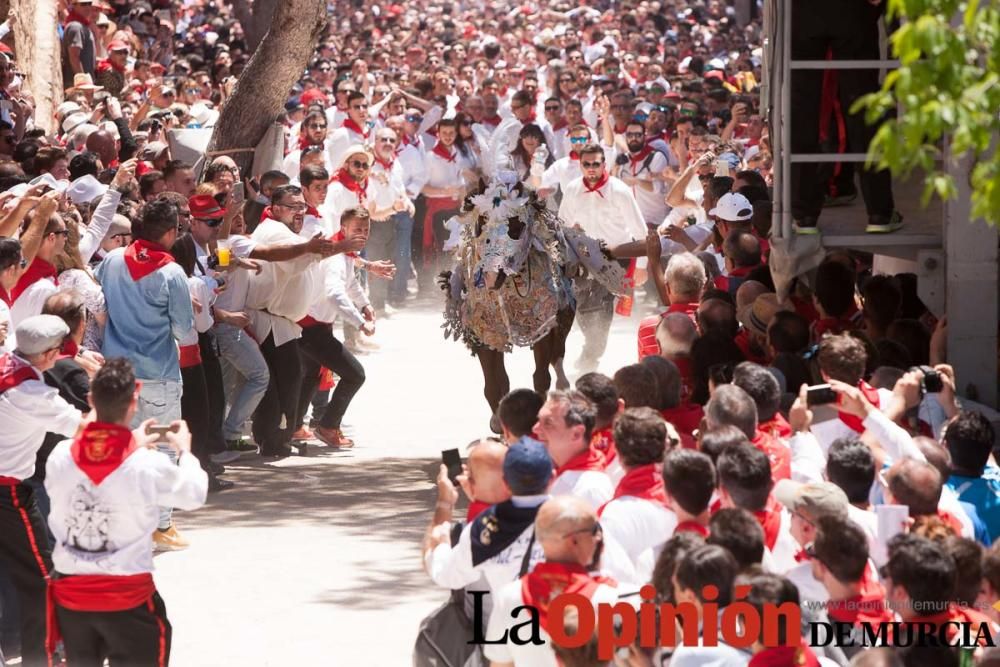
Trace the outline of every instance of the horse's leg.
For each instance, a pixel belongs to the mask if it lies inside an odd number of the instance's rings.
[[[486,347],[482,347],[477,350],[477,356],[481,365],[484,378],[484,394],[493,414],[497,413],[500,399],[509,392],[509,379],[505,369],[503,353]]]

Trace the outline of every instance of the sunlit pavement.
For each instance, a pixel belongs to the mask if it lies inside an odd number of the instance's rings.
[[[187,551],[157,555],[155,577],[173,625],[172,664],[180,666],[234,666],[363,665],[399,667],[411,664],[411,653],[419,621],[447,597],[447,592],[433,586],[421,568],[420,545],[434,502],[433,482],[442,449],[460,447],[488,432],[489,409],[483,396],[478,362],[460,343],[443,339],[439,302],[426,300],[379,322],[373,340],[381,346],[379,351],[361,357],[368,379],[349,410],[344,430],[358,442],[354,451],[333,451],[316,444],[307,455],[264,464],[254,455],[227,466],[226,478],[238,483],[234,489],[210,497],[209,506],[196,512],[175,514],[179,528],[193,544]],[[635,332],[641,307],[628,319],[616,317],[601,370],[608,373],[636,360]],[[507,356],[512,387],[530,386],[533,360],[529,349]],[[583,340],[576,326],[569,339],[566,372],[574,379],[573,365]]]

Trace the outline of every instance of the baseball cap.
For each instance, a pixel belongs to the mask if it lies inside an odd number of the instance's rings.
[[[195,195],[189,198],[188,203],[192,218],[197,219],[219,221],[225,216],[226,209],[220,205],[212,195],[203,194],[201,195]]]
[[[16,328],[17,351],[29,356],[39,354],[60,347],[70,331],[66,323],[59,317],[52,315],[37,315],[25,319]]]
[[[125,42],[117,40],[110,42],[107,48],[108,52],[115,51],[129,51],[129,46]]]
[[[774,496],[780,503],[791,511],[805,510],[814,521],[823,516],[835,516],[841,518],[847,518],[849,503],[847,496],[841,488],[830,482],[818,482],[802,483],[787,479],[781,479],[774,486]]]
[[[709,211],[709,215],[719,218],[725,221],[732,222],[749,221],[753,215],[753,207],[743,194],[735,193],[727,193],[721,197],[714,208]]]
[[[513,495],[525,496],[530,495],[539,495],[545,493],[553,474],[553,462],[543,443],[528,436],[521,436],[509,449],[504,459],[503,470],[504,479]]]

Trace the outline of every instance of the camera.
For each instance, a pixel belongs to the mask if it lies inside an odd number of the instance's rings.
[[[921,387],[922,393],[938,393],[942,391],[943,387],[943,381],[939,372],[933,368],[925,365],[912,367],[908,370],[922,373]]]
[[[627,154],[619,153],[615,159],[615,163],[620,166],[628,165],[630,158]]]

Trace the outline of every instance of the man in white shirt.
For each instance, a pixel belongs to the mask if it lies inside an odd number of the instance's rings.
[[[615,489],[614,497],[598,511],[605,534],[622,546],[636,571],[637,581],[646,582],[651,580],[656,559],[663,544],[672,535],[677,523],[677,517],[670,509],[661,469],[666,448],[667,430],[665,422],[659,414],[650,408],[629,408],[616,418],[614,429],[614,440],[620,461],[625,473]]]
[[[542,130],[548,146],[553,147],[557,145],[549,124],[543,119],[537,118],[533,99],[531,94],[527,91],[522,90],[515,93],[511,100],[511,107],[512,116],[502,121],[492,135],[488,147],[488,154],[484,162],[484,172],[488,175],[492,175],[504,157],[509,156],[518,145],[519,133],[524,125],[530,123],[537,125]]]
[[[497,597],[489,622],[486,636],[493,639],[506,636],[511,627],[525,623],[533,616],[528,608],[536,609],[542,644],[529,643],[523,644],[506,643],[485,645],[484,653],[494,667],[556,667],[558,663],[549,638],[549,628],[563,624],[564,618],[550,618],[548,612],[551,601],[558,594],[576,593],[589,599],[595,605],[617,603],[619,595],[616,582],[612,579],[591,575],[599,567],[603,545],[603,536],[594,509],[583,499],[563,496],[550,499],[540,507],[535,523],[535,535],[545,554],[545,560],[537,564],[531,572],[503,587]]]
[[[615,175],[631,188],[646,223],[653,226],[661,224],[670,210],[665,201],[665,191],[662,173],[668,166],[667,156],[646,143],[646,131],[642,122],[632,121],[626,125],[625,138],[628,149],[628,154],[620,154],[616,161]]]
[[[573,495],[586,500],[596,510],[613,497],[613,484],[604,472],[605,464],[604,457],[592,445],[592,434],[596,418],[596,409],[591,401],[579,391],[552,391],[539,413],[534,430],[536,437],[545,444],[556,467],[556,476],[550,491],[551,495]]]
[[[325,228],[325,235],[336,233],[339,229],[339,219],[346,210],[359,207],[366,208],[368,203],[369,178],[373,157],[368,148],[359,143],[346,148],[335,163],[338,167],[329,181],[330,185],[321,209]]]
[[[307,313],[298,322],[301,332],[302,381],[295,418],[296,429],[303,424],[306,411],[317,387],[321,368],[328,368],[340,378],[322,415],[313,415],[318,424],[313,433],[317,439],[332,447],[345,448],[352,447],[355,443],[341,432],[341,422],[354,396],[365,382],[364,368],[353,354],[332,333],[333,322],[340,318],[366,336],[374,335],[376,316],[356,276],[354,265],[357,254],[345,253],[326,258],[318,264]],[[368,238],[370,221],[367,210],[363,208],[352,208],[343,213],[334,240]]]
[[[51,587],[59,633],[63,638],[67,661],[76,664],[102,664],[106,658],[131,664],[167,664],[172,630],[162,601],[153,582],[153,546],[148,537],[158,527],[159,504],[192,511],[205,503],[209,478],[191,452],[191,436],[183,421],[174,422],[162,437],[179,455],[176,463],[152,450],[145,423],[136,436],[127,428],[137,408],[139,393],[132,366],[125,358],[111,359],[97,372],[90,385],[90,400],[97,416],[75,438],[58,444],[47,461],[45,486],[51,500],[50,527],[55,538]]]
[[[253,434],[263,456],[288,456],[291,452],[288,444],[294,431],[302,374],[298,345],[301,329],[297,323],[308,314],[316,287],[315,265],[319,257],[334,254],[336,246],[318,233],[308,240],[298,235],[303,223],[306,206],[300,187],[288,185],[274,189],[268,215],[250,236],[256,244],[273,246],[298,245],[303,252],[281,261],[266,262],[260,273],[251,276],[246,302],[252,332],[267,363],[270,374],[269,386],[253,417]]]
[[[13,350],[16,346],[15,329],[11,319],[8,297],[9,292],[17,283],[21,275],[28,265],[22,254],[22,247],[20,241],[14,238],[0,238],[0,297],[0,350],[0,354]]]
[[[542,547],[534,537],[534,522],[539,508],[549,497],[546,492],[552,476],[552,462],[543,444],[529,437],[523,437],[509,447],[497,442],[479,443],[469,456],[470,477],[473,470],[473,458],[498,459],[502,480],[508,491],[508,499],[490,506],[464,526],[455,545],[451,545],[451,508],[459,496],[443,465],[438,479],[439,499],[424,550],[424,564],[433,581],[439,586],[455,590],[471,585],[484,575],[494,602],[503,586],[525,574],[543,557]]]
[[[5,426],[0,437],[0,538],[0,559],[17,592],[20,603],[22,660],[25,665],[45,665],[46,613],[46,578],[51,572],[51,554],[47,531],[32,488],[22,482],[34,474],[37,453],[47,432],[71,436],[81,422],[81,413],[59,396],[57,390],[45,384],[43,373],[53,367],[71,330],[61,318],[51,315],[40,315],[25,319],[17,328],[18,349],[0,356],[0,419]],[[152,528],[142,538],[148,546]]]
[[[54,263],[56,258],[65,248],[68,232],[65,221],[54,211],[54,204],[40,204],[28,219],[34,220],[36,216],[47,217],[42,242],[34,258],[9,293],[11,318],[15,327],[27,318],[41,313],[45,300],[58,289],[58,272]]]
[[[411,232],[412,225],[404,225],[405,220],[412,220],[414,206],[407,193],[403,168],[396,156],[397,135],[392,129],[384,128],[376,132],[373,164],[370,172],[368,209],[371,214],[372,227],[366,248],[367,260],[393,262],[397,259],[398,231]],[[387,314],[387,303],[389,288],[389,281],[376,280],[369,282],[369,296],[376,313],[383,315]],[[410,266],[407,259],[406,270]]]
[[[578,227],[587,235],[605,242],[611,247],[646,238],[646,224],[631,189],[620,180],[608,174],[604,150],[596,144],[589,144],[579,150],[583,176],[571,182],[564,191],[558,215],[567,226]],[[615,296],[596,281],[588,278],[575,280],[574,289],[577,300],[576,316],[585,337],[584,349],[576,366],[583,372],[595,370],[605,350],[614,310]],[[636,284],[641,283],[639,269],[645,269],[646,258],[640,258],[637,262]]]
[[[301,124],[300,133],[296,147],[288,153],[282,164],[282,171],[292,180],[297,179],[301,167],[303,151],[315,147],[322,149],[324,164],[329,170],[336,155],[332,154],[328,129],[328,122],[322,111],[317,110],[309,113]]]
[[[372,124],[369,118],[367,98],[361,91],[350,91],[347,96],[347,116],[344,120],[342,126],[334,130],[330,135],[329,150],[330,164],[337,164],[346,150],[350,147],[359,144],[365,146],[371,144]]]
[[[566,140],[568,147],[566,155],[558,159],[546,168],[542,176],[541,185],[539,189],[539,198],[545,198],[559,191],[564,192],[569,183],[574,180],[582,177],[579,150],[590,141],[590,132],[586,125],[579,124],[569,128]]]

